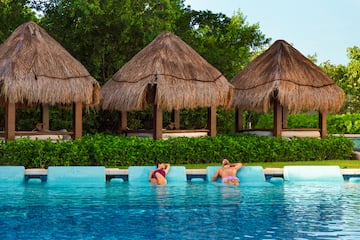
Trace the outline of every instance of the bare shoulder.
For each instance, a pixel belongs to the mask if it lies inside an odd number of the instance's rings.
[[[242,163],[235,163],[234,166],[235,169],[237,170],[241,168],[242,167]]]
[[[213,176],[212,175],[212,180],[214,183],[219,176],[221,177],[221,171],[220,173],[221,168],[218,168],[215,172]]]
[[[217,171],[218,175],[222,176],[223,170],[225,169],[221,168],[218,168]]]

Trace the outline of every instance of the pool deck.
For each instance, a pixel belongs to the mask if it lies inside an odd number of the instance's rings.
[[[105,171],[106,177],[106,181],[111,181],[111,179],[121,179],[124,181],[128,181],[128,169],[110,168],[106,168]],[[28,181],[30,179],[39,179],[43,182],[45,182],[47,178],[47,169],[35,168],[31,169],[25,169],[25,181]],[[190,181],[193,179],[201,179],[206,180],[206,169],[186,169],[187,180]],[[278,177],[283,178],[283,168],[264,168],[264,174],[267,181],[272,177]],[[360,169],[354,169],[348,168],[350,169],[340,169],[343,176],[344,180],[348,180],[351,177],[360,177]]]

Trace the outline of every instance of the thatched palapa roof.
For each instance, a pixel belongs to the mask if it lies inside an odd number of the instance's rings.
[[[282,106],[286,106],[290,112],[297,113],[303,110],[317,110],[321,112],[338,112],[344,101],[344,93],[342,89],[336,85],[334,81],[328,76],[317,66],[284,40],[278,40],[265,51],[251,62],[230,81],[235,86],[233,106],[237,109],[264,112],[268,112],[274,98],[277,99]]]
[[[187,108],[206,107],[214,106],[229,107],[232,101],[233,87],[221,73],[204,59],[200,55],[177,36],[169,32],[164,32],[158,36],[120,69],[114,75],[102,88],[102,109],[123,111],[142,110],[151,105],[156,105],[160,108],[167,111]]]
[[[33,22],[27,22],[16,29],[12,34],[0,47],[0,102],[8,101],[13,103],[28,104],[32,105],[41,103],[53,105],[56,104],[70,104],[74,102],[80,102],[88,106],[98,105],[100,98],[100,87],[98,83],[89,73],[82,64],[73,57],[55,40],[42,28]]]

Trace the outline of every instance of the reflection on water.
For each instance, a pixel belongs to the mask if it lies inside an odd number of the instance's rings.
[[[227,186],[200,182],[198,183],[186,183],[174,186],[132,185],[126,183],[110,184],[94,187],[78,186],[60,187],[48,187],[44,184],[12,185],[0,184],[0,239],[194,239],[242,239],[246,238],[257,239],[358,239],[360,235],[360,223],[359,219],[360,209],[360,184],[316,184],[312,183],[254,186]]]

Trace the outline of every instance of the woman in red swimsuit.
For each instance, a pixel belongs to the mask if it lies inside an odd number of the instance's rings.
[[[157,163],[157,169],[153,170],[150,171],[149,178],[149,182],[150,182],[157,185],[163,185],[167,183],[166,176],[168,172],[170,169],[170,164],[166,163]]]

